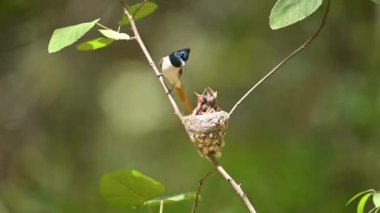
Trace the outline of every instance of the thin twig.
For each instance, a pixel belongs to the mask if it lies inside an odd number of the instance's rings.
[[[242,189],[239,184],[236,183],[233,179],[224,169],[220,164],[214,155],[208,155],[209,158],[214,165],[216,169],[221,175],[229,184],[234,190],[241,199],[249,211],[251,213],[256,213],[256,211],[246,195]]]
[[[214,169],[210,171],[204,176],[199,180],[199,184],[198,186],[196,195],[194,204],[191,212],[194,213],[195,213],[196,209],[198,204],[199,198],[201,187],[206,178],[207,178],[212,174],[217,171],[215,170],[217,169]]]
[[[128,11],[125,7],[124,11],[128,18],[130,22],[132,30],[133,31],[135,40],[137,41],[146,57],[155,74],[158,78],[173,108],[176,115],[180,118],[180,119],[182,123],[182,118],[183,116],[179,109],[170,92],[166,86],[164,82],[163,78],[161,74],[149,53],[142,40],[140,36],[133,17]]]
[[[111,30],[113,30],[99,23],[97,23],[95,24],[104,29]]]
[[[315,33],[305,42],[298,48],[295,50],[285,58],[276,66],[270,71],[261,79],[250,89],[238,100],[231,110],[230,109],[229,116],[230,116],[242,101],[254,90],[262,83],[271,76],[281,67],[298,53],[303,49],[306,47],[318,36],[325,24],[326,19],[329,11],[330,5],[330,0],[327,0],[327,6],[321,23],[319,27]]]

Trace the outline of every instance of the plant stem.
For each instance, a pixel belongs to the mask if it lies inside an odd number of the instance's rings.
[[[128,18],[130,22],[132,30],[133,31],[135,40],[137,41],[141,48],[155,74],[158,78],[173,108],[176,115],[180,118],[180,119],[182,123],[182,118],[183,116],[179,109],[177,105],[165,84],[163,78],[161,74],[149,53],[142,40],[140,36],[133,17],[128,11],[125,7],[124,11]]]
[[[164,200],[161,200],[160,203],[159,213],[163,213]]]
[[[196,209],[198,204],[199,198],[201,187],[206,178],[207,178],[217,170],[215,169],[214,169],[210,171],[204,176],[199,180],[199,184],[198,186],[196,195],[194,204],[191,212],[194,213],[195,213]]]
[[[305,42],[299,47],[291,53],[270,71],[245,93],[236,103],[231,110],[230,109],[229,116],[230,116],[242,101],[254,90],[262,83],[266,80],[271,76],[281,67],[298,53],[306,47],[318,36],[325,24],[326,19],[329,11],[330,5],[330,0],[327,0],[327,5],[323,18],[319,27],[315,33]]]
[[[216,169],[221,175],[229,184],[241,199],[249,211],[251,213],[256,213],[256,211],[246,195],[242,189],[239,184],[236,183],[233,179],[224,169],[214,155],[208,155],[209,158],[214,165]]]
[[[99,23],[97,23],[95,24],[104,29],[111,30],[113,30]]]

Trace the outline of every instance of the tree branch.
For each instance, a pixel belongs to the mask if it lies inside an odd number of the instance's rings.
[[[158,78],[174,110],[175,114],[179,117],[181,121],[183,116],[179,109],[170,92],[166,86],[164,82],[163,78],[161,74],[149,53],[142,40],[140,36],[133,17],[128,11],[125,7],[124,12],[127,16],[130,22],[132,30],[134,34],[134,38],[138,43],[143,52],[147,59],[155,74]]]
[[[312,42],[319,34],[324,26],[330,6],[330,0],[327,0],[327,5],[321,24],[315,33],[305,42],[298,48],[290,54],[284,59],[276,66],[270,71],[249,90],[240,98],[229,112],[228,116],[230,116],[243,100],[254,90],[263,82],[271,76],[281,67],[298,53]],[[224,169],[217,160],[215,156],[209,154],[209,158],[213,164],[215,168],[215,170],[207,174],[200,180],[195,201],[192,212],[195,212],[195,208],[196,209],[200,191],[203,181],[216,170],[229,184],[240,198],[249,211],[251,213],[256,213],[256,211],[246,195],[242,189]],[[165,84],[162,76],[156,65],[151,57],[142,40],[137,29],[133,16],[129,13],[127,9],[123,9],[128,18],[130,22],[132,30],[134,34],[133,38],[137,41],[147,59],[155,74],[158,78],[163,88],[166,93],[175,113],[183,124],[183,116]]]
[[[224,169],[220,164],[214,155],[208,155],[209,158],[214,165],[216,169],[220,174],[229,184],[241,199],[249,211],[251,213],[256,213],[256,211],[246,195],[242,189],[239,184],[236,183],[233,179]]]
[[[325,24],[326,19],[329,11],[330,5],[330,0],[327,0],[327,6],[325,10],[325,12],[320,25],[316,32],[305,42],[285,58],[276,66],[270,71],[252,87],[238,100],[231,110],[230,109],[229,116],[230,116],[242,101],[253,91],[262,83],[275,73],[275,72],[298,53],[306,47],[318,36]]]

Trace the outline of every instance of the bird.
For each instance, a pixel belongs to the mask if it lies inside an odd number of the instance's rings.
[[[160,61],[160,65],[162,73],[161,73],[165,78],[172,86],[172,87],[169,91],[170,93],[173,89],[177,92],[176,93],[183,103],[185,108],[188,113],[191,113],[193,109],[187,96],[183,88],[181,79],[180,78],[183,72],[182,68],[185,66],[188,60],[190,52],[190,48],[185,48],[173,52],[167,56],[163,57]]]

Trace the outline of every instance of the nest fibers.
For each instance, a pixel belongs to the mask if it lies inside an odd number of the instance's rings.
[[[221,157],[221,148],[225,145],[224,138],[226,133],[227,125],[229,118],[228,113],[220,109],[216,104],[216,93],[209,88],[207,88],[202,95],[198,95],[198,104],[192,115],[186,116],[183,119],[184,124],[192,142],[198,150],[202,157],[206,157],[209,155],[213,155],[218,158]]]

